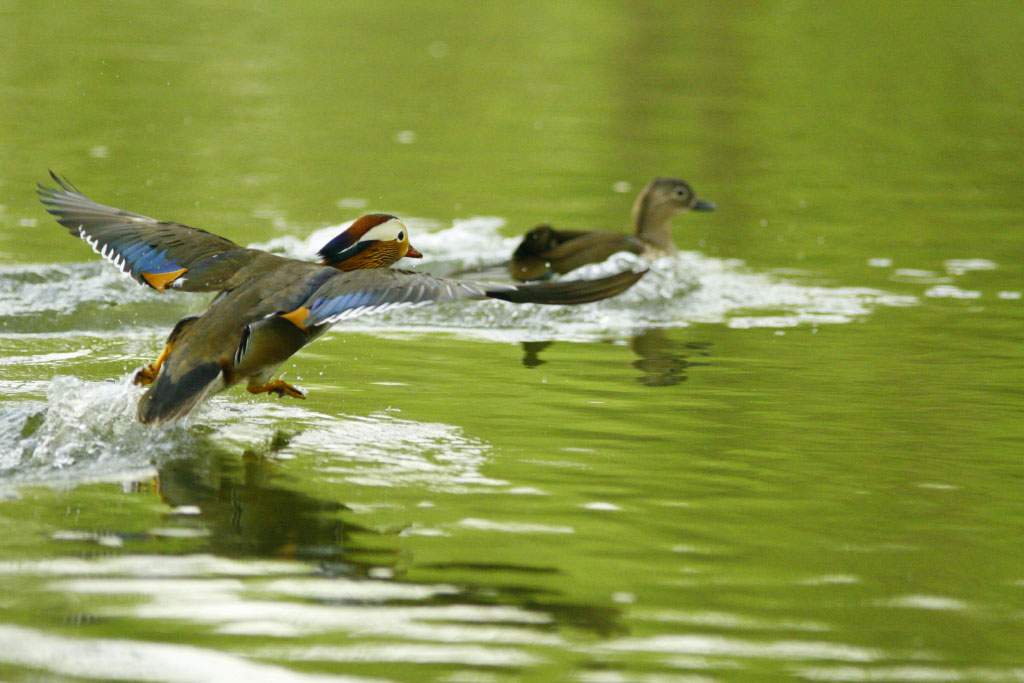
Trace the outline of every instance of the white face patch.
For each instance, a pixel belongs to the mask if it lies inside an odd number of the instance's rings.
[[[370,241],[401,241],[408,235],[408,231],[405,225],[397,218],[393,218],[370,229],[360,238],[359,242]]]

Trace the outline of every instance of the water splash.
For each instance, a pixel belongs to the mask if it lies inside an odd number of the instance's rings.
[[[140,329],[166,327],[167,318],[202,308],[209,295],[177,292],[169,297],[142,286],[102,261],[46,265],[32,264],[0,267],[0,336],[31,334],[58,335],[73,331],[113,331],[119,335],[138,334]],[[132,330],[125,330],[125,321],[132,321]]]
[[[186,436],[182,432],[175,440],[173,431],[153,431],[134,421],[135,405],[142,390],[132,385],[130,374],[116,381],[88,382],[71,376],[57,376],[50,381],[46,389],[46,402],[28,401],[7,403],[0,407],[0,476],[9,483],[35,482],[53,485],[102,479],[137,480],[151,470],[149,464],[154,456],[172,452]]]
[[[625,270],[651,269],[644,278],[622,295],[600,302],[577,307],[517,306],[496,302],[469,304],[463,302],[356,319],[344,329],[443,330],[475,338],[521,341],[558,337],[563,340],[589,340],[609,335],[627,335],[640,328],[685,326],[694,323],[725,323],[735,328],[772,327],[845,323],[866,315],[879,306],[915,305],[918,299],[868,288],[809,286],[790,282],[776,275],[750,272],[740,260],[708,257],[697,252],[680,252],[674,257],[661,259],[651,264],[630,253],[619,253],[603,263],[587,266],[567,275],[566,279],[597,278]],[[449,228],[422,233],[431,223],[416,219],[409,221],[414,245],[427,256],[413,268],[439,274],[494,265],[513,251],[519,239],[502,237],[498,231],[505,224],[500,218],[481,217],[457,221]],[[301,258],[309,258],[344,226],[338,226],[317,231],[304,241],[290,236],[254,246]]]
[[[492,452],[489,443],[465,435],[459,427],[450,424],[409,421],[382,412],[364,416],[322,414],[294,405],[264,402],[237,402],[222,398],[213,400],[200,414],[204,424],[212,425],[221,444],[231,443],[241,450],[271,440],[283,422],[287,422],[294,433],[289,437],[287,446],[276,453],[278,457],[315,457],[318,469],[328,481],[335,480],[370,487],[390,487],[421,486],[456,493],[508,485],[505,481],[489,478],[481,472]]]
[[[70,313],[86,303],[124,303],[138,301],[155,301],[159,299],[159,294],[136,283],[102,262],[94,261],[89,263],[66,264],[0,266],[0,317],[19,317],[43,313]]]
[[[459,427],[441,423],[415,422],[380,413],[367,416],[327,415],[296,406],[260,401],[238,401],[221,395],[202,405],[189,420],[158,429],[135,422],[135,408],[143,389],[132,385],[130,373],[116,381],[90,382],[68,376],[57,376],[45,385],[46,401],[11,401],[0,405],[0,488],[12,489],[30,484],[64,487],[91,481],[136,481],[150,477],[161,462],[195,453],[205,447],[200,439],[227,451],[264,451],[278,436],[283,423],[292,432],[285,447],[275,451],[275,457],[312,456],[325,478],[370,487],[422,486],[455,493],[507,485],[504,481],[488,478],[481,472],[492,451],[488,443],[465,435]],[[205,425],[202,435],[187,427],[195,419]]]
[[[775,327],[844,323],[866,315],[878,307],[917,304],[917,297],[901,296],[869,288],[812,286],[791,282],[780,275],[750,272],[740,260],[712,258],[696,252],[681,252],[675,257],[662,259],[651,264],[629,253],[617,254],[604,263],[581,268],[565,277],[570,279],[603,277],[623,270],[651,269],[644,278],[624,294],[601,302],[571,307],[507,304],[503,302],[463,302],[363,317],[344,325],[341,329],[447,331],[468,337],[520,342],[539,339],[588,340],[610,336],[625,336],[646,327],[676,327],[699,323],[724,323],[736,328]],[[165,324],[170,306],[179,314],[203,309],[203,296],[176,292],[160,295],[134,283],[100,262],[80,264],[11,266],[0,268],[0,334],[123,328],[125,317],[131,317],[134,327]],[[408,218],[414,244],[428,256],[421,262],[402,262],[401,266],[438,274],[496,266],[514,250],[519,238],[500,235],[504,220],[493,217],[479,217],[456,221],[446,228],[426,219]],[[316,251],[345,226],[334,226],[315,231],[305,240],[290,235],[250,246],[301,259],[316,259]],[[491,271],[505,280],[501,267]]]

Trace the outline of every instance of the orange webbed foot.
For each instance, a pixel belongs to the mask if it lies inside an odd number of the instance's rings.
[[[172,348],[170,343],[167,343],[158,358],[155,362],[144,366],[137,372],[133,380],[133,384],[141,386],[147,386],[155,380],[164,362],[170,354]]]
[[[273,393],[279,396],[283,396],[287,395],[299,399],[305,399],[306,397],[304,393],[290,384],[279,379],[260,385],[249,384],[247,387],[248,392],[256,394],[261,393]]]
[[[136,385],[143,386],[147,386],[154,381],[158,373],[159,369],[152,364],[147,364],[137,371],[132,382]]]

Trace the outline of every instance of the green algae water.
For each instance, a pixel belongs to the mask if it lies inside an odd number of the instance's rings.
[[[1021,255],[1024,117],[1024,10],[1014,2],[799,3],[331,3],[316,7],[189,2],[172,7],[120,0],[104,4],[0,3],[0,611],[0,679],[15,681],[819,681],[1017,681],[1024,677],[1024,268]],[[437,274],[500,261],[532,225],[627,230],[633,197],[652,176],[682,176],[719,210],[675,218],[678,258],[660,260],[634,289],[617,299],[568,310],[467,301],[349,321],[286,363],[285,378],[308,392],[304,402],[225,392],[180,425],[155,430],[134,423],[133,370],[155,358],[175,321],[206,306],[208,296],[154,293],[137,286],[54,223],[33,194],[52,167],[97,201],[305,258],[362,212],[400,215],[426,258],[414,267]],[[642,264],[623,255],[591,275]]]

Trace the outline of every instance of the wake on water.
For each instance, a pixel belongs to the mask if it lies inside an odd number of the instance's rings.
[[[184,422],[157,429],[134,421],[136,403],[144,389],[132,385],[132,372],[115,381],[90,382],[69,376],[57,376],[45,384],[46,401],[21,401],[0,403],[0,498],[28,485],[73,486],[92,481],[136,482],[157,475],[159,466],[179,457],[191,457],[213,444],[221,452],[271,451],[270,445],[281,440],[280,426],[287,422],[289,433],[284,437],[289,455],[313,454],[325,480],[341,480],[372,487],[423,486],[457,493],[482,488],[504,487],[508,482],[487,478],[480,470],[491,450],[486,442],[464,435],[459,427],[442,423],[412,422],[384,412],[366,416],[326,415],[294,405],[265,402],[237,402],[225,396],[215,397]],[[203,425],[199,431],[189,427],[197,421]]]
[[[651,269],[641,281],[619,297],[583,306],[514,305],[496,301],[461,302],[360,318],[336,327],[335,334],[346,330],[405,335],[440,331],[462,337],[513,343],[542,340],[579,341],[626,337],[649,327],[678,327],[701,323],[725,324],[733,328],[776,327],[845,323],[870,313],[876,306],[913,305],[918,299],[866,288],[806,286],[772,275],[750,272],[741,261],[707,257],[695,251],[649,264],[629,253],[615,254],[608,262],[579,269],[566,278],[596,278],[624,270]],[[133,413],[142,389],[132,386],[130,373],[116,381],[92,382],[61,375],[49,381],[13,382],[0,378],[0,389],[6,394],[46,395],[46,400],[8,401],[0,404],[0,481],[12,486],[34,481],[49,484],[145,477],[156,461],[193,449],[194,434],[180,425],[157,430],[135,423]],[[464,436],[457,426],[400,421],[389,415],[362,417],[321,415],[296,406],[239,402],[221,395],[197,411],[204,425],[211,425],[219,442],[236,442],[241,449],[272,438],[282,419],[301,427],[291,446],[339,456],[325,473],[373,486],[411,480],[498,486],[478,472],[489,446]],[[204,295],[159,295],[135,284],[101,262],[0,267],[0,337],[25,341],[38,336],[83,337],[116,333],[122,341],[126,317],[142,343],[165,335],[172,318],[204,307]],[[399,264],[439,275],[491,265],[510,254],[519,240],[500,236],[501,218],[472,218],[443,229],[424,220],[408,220],[417,249],[428,255],[422,262]],[[345,226],[335,226],[316,231],[308,238],[283,237],[251,246],[298,258],[310,258]],[[69,354],[40,355],[37,364],[61,368],[55,359]]]
[[[629,253],[619,253],[604,263],[585,267],[564,276],[569,279],[602,277],[622,270],[651,268],[645,277],[625,293],[607,300],[581,306],[514,305],[496,301],[462,302],[360,317],[335,328],[335,333],[347,330],[449,332],[461,336],[512,342],[547,340],[579,341],[629,335],[647,327],[680,327],[698,323],[723,323],[735,328],[768,327],[845,323],[869,314],[877,306],[912,305],[919,299],[868,288],[801,285],[771,274],[750,272],[741,261],[708,257],[699,253],[685,251],[651,264]],[[169,307],[182,315],[202,308],[208,296],[176,292],[161,295],[138,285],[105,264],[97,261],[79,264],[0,266],[0,335],[59,334],[88,330],[123,330],[126,317],[132,321],[132,334],[166,334]],[[511,253],[519,239],[500,236],[501,218],[475,218],[456,222],[451,228],[427,231],[432,224],[416,219],[408,220],[418,249],[428,255],[422,262],[403,261],[400,266],[440,274],[494,264]],[[304,240],[290,235],[252,246],[298,258],[315,259],[316,250],[345,226],[320,229]]]
[[[353,320],[345,329],[394,330],[445,330],[461,336],[513,342],[546,340],[585,341],[611,336],[624,336],[649,327],[679,327],[697,323],[724,323],[732,327],[791,327],[801,324],[847,323],[881,305],[913,305],[918,299],[868,288],[811,286],[795,284],[775,276],[749,272],[741,261],[708,257],[696,252],[683,251],[650,264],[631,253],[618,253],[604,263],[587,266],[564,276],[568,279],[598,278],[624,270],[650,269],[643,279],[618,297],[583,306],[510,305],[499,302],[459,303],[382,314]],[[408,220],[415,247],[426,255],[421,263],[401,262],[401,266],[443,275],[451,271],[489,266],[512,253],[519,240],[500,236],[503,219],[482,217],[456,222],[450,228],[428,232],[423,229],[431,224],[413,219]],[[288,236],[253,246],[299,258],[309,258],[341,228],[337,226],[316,231],[306,240]]]

